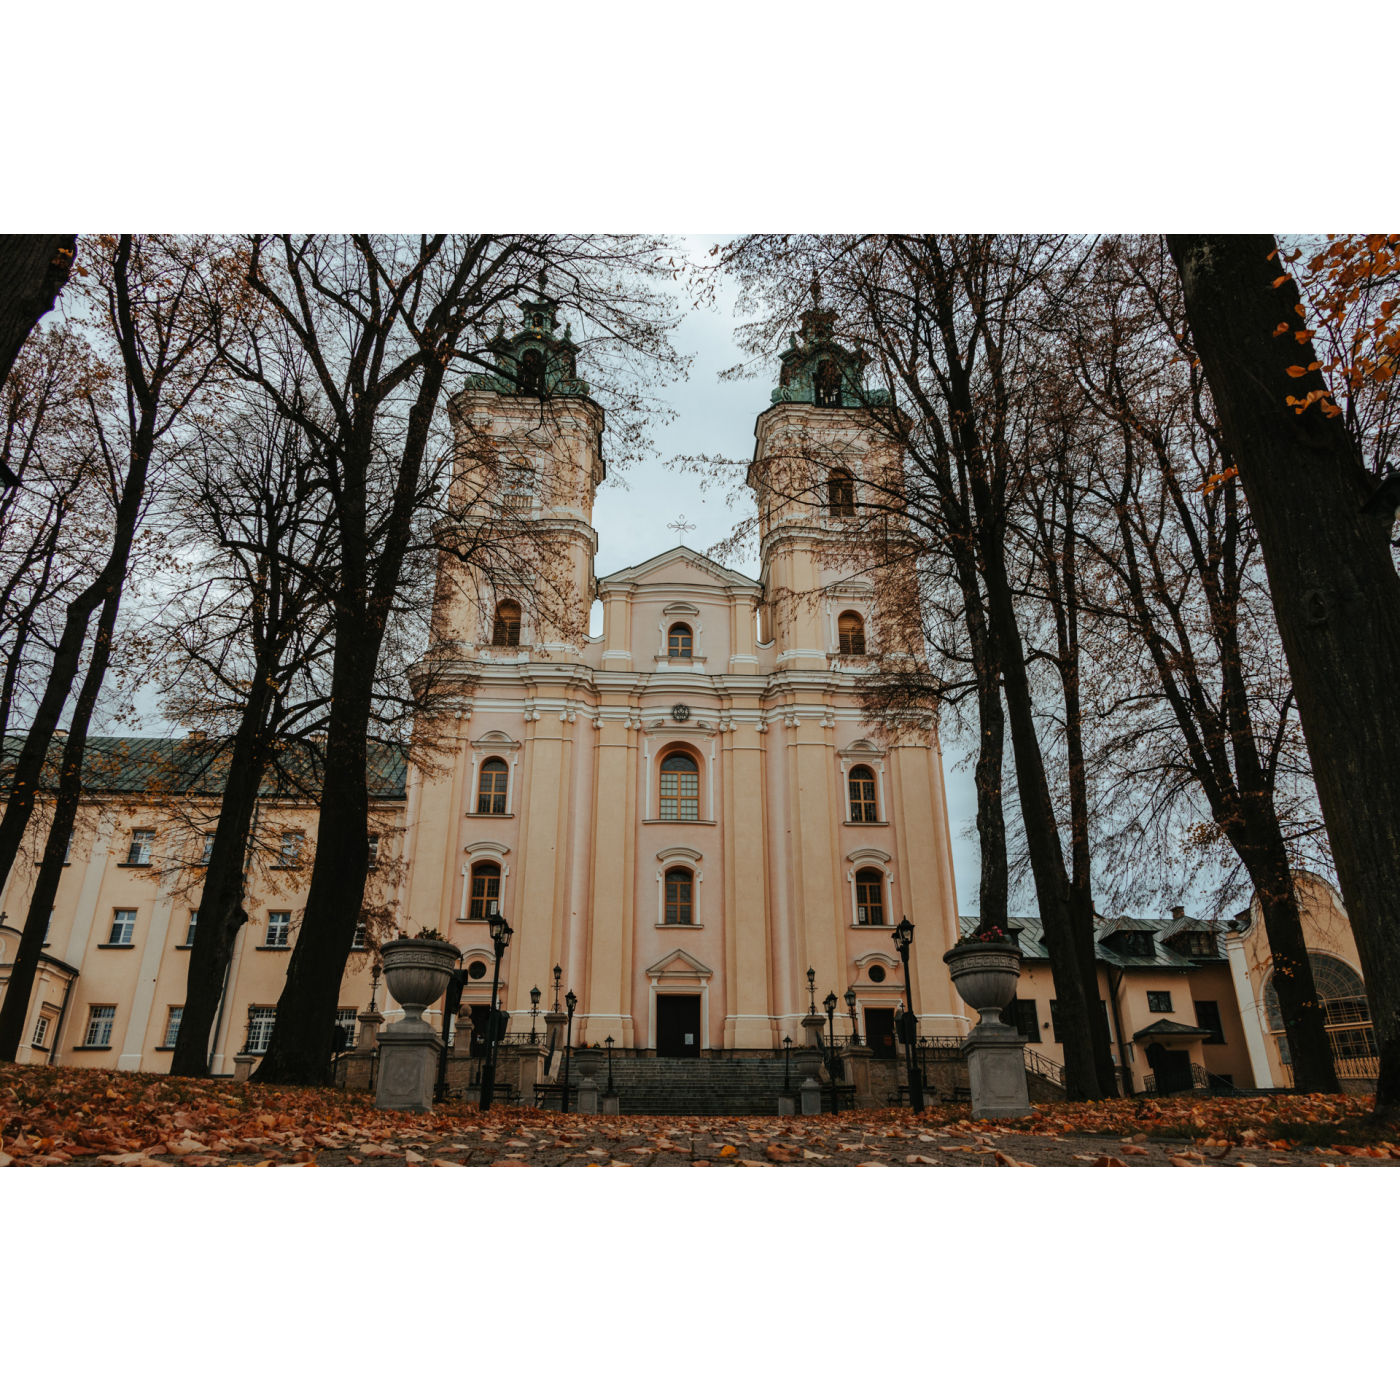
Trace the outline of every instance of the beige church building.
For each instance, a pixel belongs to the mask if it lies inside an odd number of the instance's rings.
[[[803,1039],[802,1018],[831,991],[840,998],[837,1033],[856,1031],[877,1056],[893,1057],[895,1016],[907,997],[891,931],[904,918],[914,925],[909,996],[923,1037],[953,1039],[970,1027],[941,957],[960,934],[942,756],[934,724],[885,737],[869,726],[856,692],[870,652],[879,650],[878,586],[830,549],[871,483],[899,471],[898,455],[869,435],[856,357],[833,340],[828,313],[811,313],[782,359],[782,380],[756,421],[751,486],[762,528],[756,579],[682,545],[595,578],[594,497],[605,479],[602,412],[576,374],[573,345],[547,298],[526,304],[521,328],[493,343],[502,372],[474,377],[451,405],[465,460],[482,460],[483,443],[508,463],[509,510],[544,527],[576,616],[535,617],[526,591],[447,591],[434,628],[459,684],[435,735],[432,762],[387,758],[371,777],[377,851],[368,898],[396,903],[401,931],[436,928],[458,946],[471,975],[463,1010],[480,1024],[494,974],[514,1033],[551,1007],[556,979],[579,999],[573,1041],[686,1058],[720,1050],[771,1054]],[[102,741],[127,750],[92,796],[65,869],[34,994],[31,1038],[20,1059],[150,1072],[168,1068],[182,1004],[188,952],[198,934],[198,891],[162,875],[162,863],[188,835],[143,799],[143,755],[178,750],[179,740]],[[1268,1001],[1268,961],[1258,920],[1225,925],[1171,921],[1103,921],[1101,988],[1116,1050],[1141,1093],[1155,1065],[1195,1065],[1242,1088],[1287,1082]],[[209,1055],[215,1075],[265,1048],[305,895],[296,854],[315,835],[316,811],[268,795],[258,821],[284,834],[284,865],[255,871]],[[1021,995],[1012,1011],[1040,1061],[1059,1065],[1048,964],[1028,927]],[[396,1016],[366,950],[351,957],[339,1015],[350,1033],[369,1006]],[[815,450],[843,462],[813,499],[773,487],[772,464]],[[32,871],[19,860],[0,899],[0,978],[14,958]],[[1327,903],[1327,956],[1359,975],[1348,926]],[[495,969],[487,917],[499,910],[515,931],[502,965]],[[601,602],[602,635],[587,635],[589,608]]]

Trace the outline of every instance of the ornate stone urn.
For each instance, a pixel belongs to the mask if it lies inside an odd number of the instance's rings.
[[[376,1108],[426,1111],[431,1107],[439,1055],[444,1042],[421,1014],[444,993],[460,954],[455,945],[441,940],[399,938],[381,947],[382,970],[390,993],[404,1009],[404,1019],[384,1026],[377,1038],[380,1060],[376,1091]]]
[[[1000,1012],[1014,999],[1021,963],[1019,948],[1011,942],[990,942],[972,941],[958,944],[943,955],[959,995],[968,1004],[978,1008],[980,1020],[978,1029],[991,1024],[1000,1025]]]
[[[964,1056],[967,1064],[973,1119],[1022,1117],[1030,1112],[1023,1048],[1025,1041],[1014,1028],[1001,1022],[1000,1013],[1015,997],[1021,961],[1018,945],[1008,940],[1004,942],[967,941],[948,950],[943,957],[962,1000],[978,1008],[979,1021],[964,1041]]]
[[[422,1021],[422,1012],[441,997],[445,991],[460,953],[454,944],[433,939],[399,938],[382,946],[381,954],[384,977],[390,993],[403,1008],[406,1021]]]

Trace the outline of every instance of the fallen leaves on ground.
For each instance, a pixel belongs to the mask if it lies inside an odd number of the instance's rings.
[[[1297,1165],[1400,1164],[1400,1148],[1383,1135],[1396,1130],[1368,1119],[1370,1100],[1320,1095],[1211,1099],[1183,1098],[1040,1105],[1026,1118],[974,1123],[966,1105],[939,1105],[920,1114],[897,1108],[808,1117],[581,1117],[515,1107],[481,1111],[458,1103],[424,1114],[377,1111],[366,1093],[58,1067],[0,1065],[0,1166],[521,1166],[790,1166]]]

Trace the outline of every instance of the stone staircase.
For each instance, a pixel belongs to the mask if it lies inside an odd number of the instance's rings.
[[[783,1060],[746,1059],[614,1058],[613,1079],[622,1114],[718,1116],[745,1115],[776,1115],[784,1078]],[[801,1078],[794,1063],[790,1081],[794,1096]],[[605,1065],[597,1075],[600,1093],[606,1085],[607,1072]]]

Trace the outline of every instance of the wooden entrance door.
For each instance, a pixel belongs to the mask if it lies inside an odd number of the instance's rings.
[[[895,1022],[895,1013],[893,1008],[868,1008],[865,1011],[866,1044],[873,1050],[874,1058],[896,1058]]]
[[[1171,1050],[1157,1043],[1148,1045],[1147,1054],[1148,1062],[1155,1074],[1157,1091],[1161,1093],[1177,1092],[1192,1089],[1191,1059],[1188,1052],[1183,1050]]]
[[[656,1048],[658,1057],[699,1057],[701,1042],[701,997],[697,995],[658,995],[657,1000]]]

